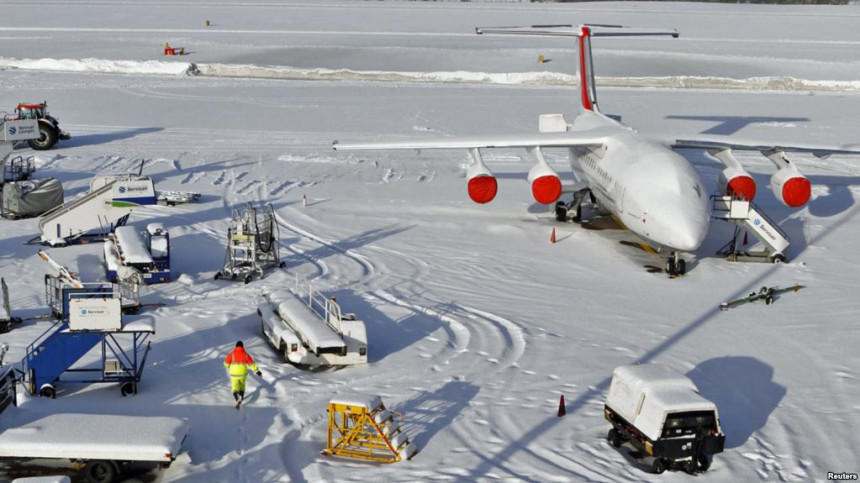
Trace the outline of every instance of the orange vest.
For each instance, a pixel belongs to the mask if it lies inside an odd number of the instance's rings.
[[[252,358],[245,351],[243,347],[237,347],[225,358],[224,365],[229,371],[231,377],[241,377],[246,376],[249,366],[252,371],[256,372],[258,369],[256,364]]]

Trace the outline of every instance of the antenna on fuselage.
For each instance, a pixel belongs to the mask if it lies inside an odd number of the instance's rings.
[[[679,37],[679,33],[673,29],[651,29],[633,28],[617,25],[595,24],[585,24],[576,27],[569,25],[538,25],[518,27],[476,27],[476,34],[547,36],[578,37],[578,43],[579,61],[577,67],[577,73],[580,80],[581,106],[582,110],[598,111],[590,40],[592,36],[597,37],[655,36],[670,36],[674,38]]]

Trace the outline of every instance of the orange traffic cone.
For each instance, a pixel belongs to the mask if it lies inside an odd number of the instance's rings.
[[[555,228],[552,229],[551,238],[551,243],[556,243],[556,233]]]
[[[558,411],[558,417],[562,417],[566,415],[566,411],[565,407],[564,396],[562,395],[561,394],[560,399]]]
[[[744,231],[743,246],[747,246],[748,244],[748,233]]]

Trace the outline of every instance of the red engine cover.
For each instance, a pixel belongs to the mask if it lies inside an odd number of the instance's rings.
[[[756,185],[754,179],[749,176],[737,176],[728,181],[726,189],[728,195],[737,196],[735,197],[749,201],[754,199],[756,192]]]
[[[490,175],[478,175],[468,180],[468,185],[467,183],[469,197],[476,203],[483,204],[487,203],[493,200],[497,193],[497,182],[495,177]]]
[[[805,205],[811,197],[811,184],[805,177],[800,176],[790,178],[783,183],[782,190],[782,199],[784,203],[791,207],[799,207]]]
[[[562,185],[560,179],[555,175],[547,175],[536,178],[532,183],[532,193],[534,198],[538,203],[545,204],[550,204],[555,202],[560,198],[562,191]]]

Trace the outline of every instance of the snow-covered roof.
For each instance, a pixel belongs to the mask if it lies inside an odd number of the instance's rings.
[[[123,415],[73,414],[66,413],[52,414],[30,421],[26,421],[26,413],[20,410],[6,411],[0,421],[0,457],[93,459],[144,461],[169,461],[179,453],[181,444],[189,429],[188,421],[171,417],[148,417]]]
[[[129,264],[152,264],[153,260],[140,235],[133,226],[121,226],[116,229],[114,234],[122,256],[125,262]]]
[[[147,225],[147,230],[149,234],[157,234],[160,232],[165,234],[168,232],[167,231],[162,223],[151,223]]]
[[[659,364],[644,364],[642,365],[622,366],[615,369],[606,402],[607,406],[636,427],[650,438],[655,440],[659,437],[666,414],[691,411],[716,411],[715,405],[700,395],[696,386],[690,379],[667,366]]]
[[[287,290],[276,290],[266,295],[267,300],[276,307],[278,313],[299,332],[300,336],[307,342],[311,349],[345,347],[345,341],[326,324],[324,320],[294,293]]]
[[[142,315],[125,315],[123,316],[121,332],[146,332],[155,333],[155,318],[151,315],[146,314]]]

